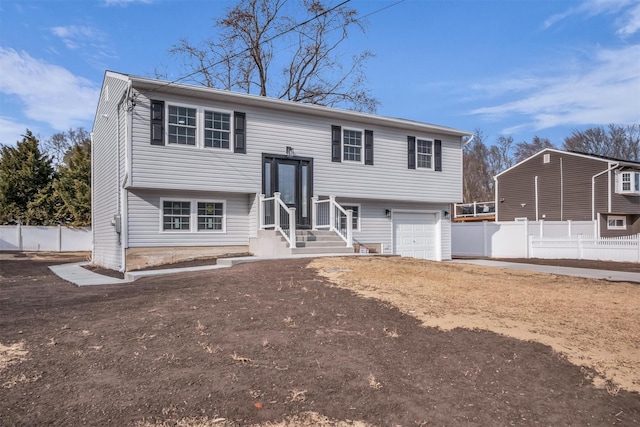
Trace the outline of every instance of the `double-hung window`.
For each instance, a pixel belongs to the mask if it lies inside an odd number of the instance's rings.
[[[362,162],[362,131],[357,130],[343,129],[343,161],[349,161]]]
[[[198,224],[198,231],[219,231],[223,230],[224,206],[222,202],[198,202],[197,220]]]
[[[230,145],[230,132],[231,115],[228,113],[218,112],[205,110],[204,115],[204,146],[207,147],[228,149]]]
[[[190,231],[191,203],[188,201],[163,201],[163,231],[170,231],[176,230],[181,231]]]
[[[193,108],[169,105],[168,110],[168,142],[171,144],[192,145],[196,145],[197,120],[196,115],[197,110]]]
[[[433,143],[431,140],[417,139],[416,142],[416,164],[418,168],[433,169]]]
[[[624,194],[640,194],[640,172],[632,171],[619,172],[617,177],[618,181],[618,188],[617,192]]]
[[[225,202],[216,200],[161,200],[161,231],[166,232],[225,232]]]

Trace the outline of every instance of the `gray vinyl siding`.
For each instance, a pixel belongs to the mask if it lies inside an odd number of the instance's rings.
[[[129,247],[208,246],[249,245],[249,195],[236,193],[200,192],[189,192],[165,190],[161,191],[151,190],[137,190],[128,192]],[[221,200],[225,202],[226,226],[225,232],[198,232],[194,230],[189,232],[162,232],[161,201],[162,199],[167,200]]]
[[[92,219],[93,241],[93,262],[108,268],[122,270],[121,247],[118,241],[118,236],[112,224],[113,217],[118,213],[120,187],[119,183],[122,176],[124,157],[123,149],[125,140],[124,136],[126,131],[126,118],[124,113],[118,111],[118,104],[127,86],[127,81],[117,78],[106,75],[94,122],[92,145]],[[118,162],[118,143],[120,147],[120,162]]]
[[[386,216],[386,210],[419,211],[431,211],[435,212],[449,210],[449,206],[445,204],[412,203],[400,201],[371,200],[350,198],[338,198],[337,202],[345,205],[354,204],[360,205],[360,231],[354,231],[353,235],[354,239],[354,243],[369,244],[373,244],[382,243],[385,253],[391,253],[393,249],[393,228],[392,219]],[[441,218],[440,224],[441,228],[441,238],[440,247],[443,261],[451,259],[451,239],[450,220]]]
[[[538,218],[549,221],[570,220],[591,220],[592,208],[592,177],[608,168],[608,162],[554,151],[550,153],[550,163],[543,163],[544,151],[497,177],[498,221],[511,221],[517,218],[525,217],[531,220],[536,220],[536,206],[535,177],[538,176]],[[607,210],[607,192],[608,174],[606,173],[596,178],[596,212],[603,212]]]
[[[149,99],[143,94],[138,99],[133,115],[132,174],[131,186],[137,188],[159,188],[196,191],[220,191],[254,193],[262,191],[261,162],[263,153],[284,154],[287,146],[293,147],[296,156],[313,158],[314,176],[314,193],[351,197],[386,199],[399,199],[418,202],[451,202],[461,200],[462,190],[461,162],[462,158],[460,137],[433,134],[419,134],[381,126],[362,125],[356,122],[333,120],[316,116],[255,107],[215,103],[201,98],[185,99],[167,95],[149,94],[151,98],[182,104],[246,113],[246,130],[247,154],[237,154],[230,150],[220,150],[181,146],[150,146]],[[368,129],[374,131],[374,166],[347,162],[335,163],[331,161],[331,125],[363,130]],[[442,172],[407,169],[407,135],[442,140]]]

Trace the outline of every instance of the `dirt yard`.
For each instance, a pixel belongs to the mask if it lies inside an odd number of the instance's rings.
[[[595,281],[483,267],[392,258],[331,258],[253,263],[227,269],[143,279],[132,284],[78,288],[50,274],[47,265],[82,260],[78,257],[31,256],[0,259],[0,426],[26,425],[219,426],[253,426],[578,425],[640,425],[640,357],[640,285]]]

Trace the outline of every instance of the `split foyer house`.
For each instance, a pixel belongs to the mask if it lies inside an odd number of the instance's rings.
[[[411,121],[169,82],[106,71],[92,133],[93,263],[121,271],[191,258],[248,252],[263,256],[301,253],[352,252],[356,246],[384,253],[439,260],[451,258],[449,205],[462,199],[462,140],[469,132]]]
[[[587,221],[596,220],[600,235],[604,237],[629,235],[640,233],[640,163],[575,152],[567,152],[554,149],[545,149],[495,176],[495,188],[497,221],[511,221],[520,219],[561,221],[565,220]]]

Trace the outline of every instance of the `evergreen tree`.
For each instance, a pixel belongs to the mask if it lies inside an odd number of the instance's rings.
[[[59,166],[57,178],[54,183],[55,198],[60,201],[56,211],[56,217],[62,223],[77,226],[91,226],[91,147],[89,137],[83,140],[75,142],[64,156],[63,163]]]
[[[50,157],[40,151],[38,139],[27,129],[22,141],[18,141],[16,147],[4,146],[0,147],[0,224],[9,224],[22,223],[26,225],[39,225],[49,223],[54,216],[53,212],[43,204],[36,209],[34,204],[47,198],[47,194],[51,194],[51,186],[55,173]]]

